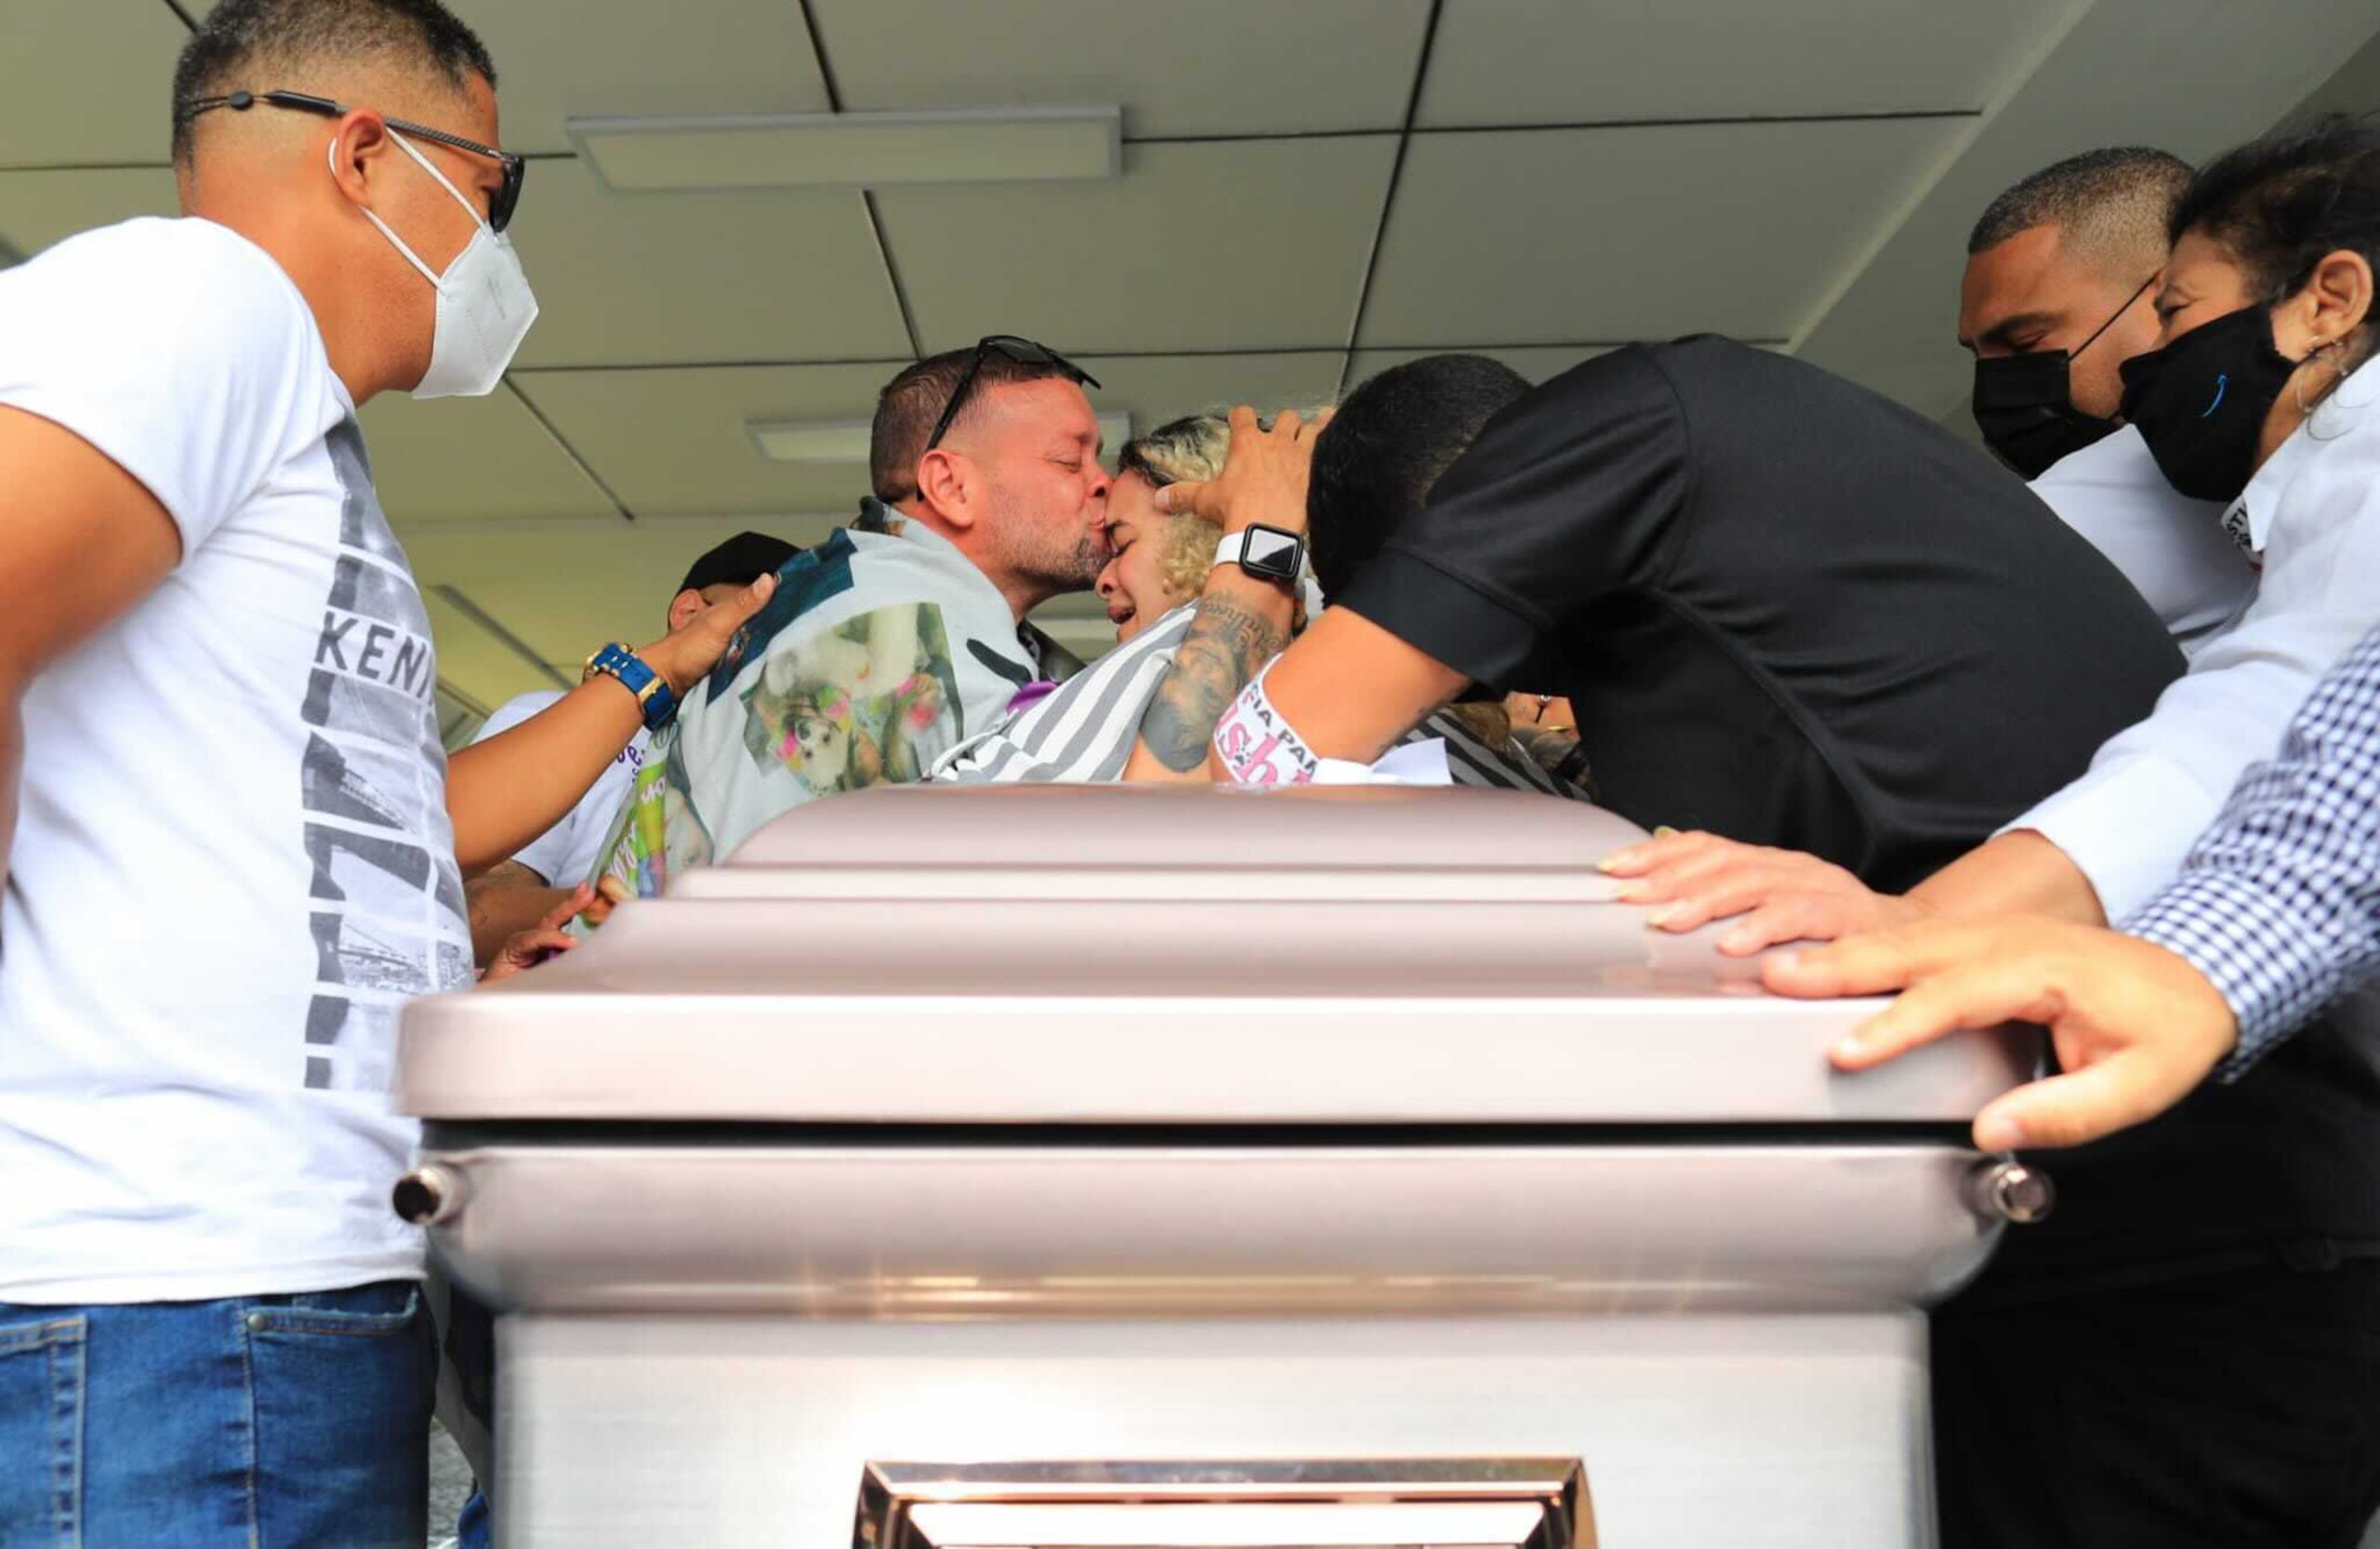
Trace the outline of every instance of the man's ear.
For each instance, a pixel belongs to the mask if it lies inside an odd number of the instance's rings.
[[[669,631],[675,632],[705,611],[707,605],[700,591],[690,588],[678,593],[673,599],[668,608],[668,620]]]
[[[977,518],[975,471],[970,460],[945,447],[936,447],[923,454],[918,467],[919,499],[945,523],[959,530],[972,526]]]
[[[386,124],[378,113],[368,109],[352,110],[338,121],[329,155],[331,172],[337,186],[351,202],[364,208],[374,207],[370,185],[372,176],[379,171],[382,157],[392,148]]]

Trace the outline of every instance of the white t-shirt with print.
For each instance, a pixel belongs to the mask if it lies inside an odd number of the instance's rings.
[[[69,428],[140,480],[180,529],[181,559],[152,595],[36,678],[25,697],[21,793],[0,934],[0,1301],[46,1304],[184,1299],[331,1289],[420,1273],[419,1237],[392,1218],[387,1198],[417,1137],[387,1099],[400,1008],[410,996],[468,984],[471,957],[443,790],[429,623],[405,559],[377,506],[354,412],[301,295],[269,255],[226,229],[198,219],[139,219],[79,236],[0,276],[0,403]]]
[[[603,854],[615,820],[627,801],[650,746],[650,734],[641,728],[585,795],[563,818],[511,857],[554,887],[569,888],[589,880]],[[562,699],[560,691],[545,690],[518,695],[496,709],[471,739],[475,745],[522,723]]]

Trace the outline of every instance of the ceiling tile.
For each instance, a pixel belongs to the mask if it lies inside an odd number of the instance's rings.
[[[450,523],[400,523],[397,527],[425,592],[448,585],[574,682],[587,655],[608,640],[641,644],[663,633],[668,604],[687,567],[705,550],[749,526],[805,546],[822,539],[834,524],[828,522],[792,523],[727,519],[600,523],[515,523],[478,528]]]
[[[859,194],[850,191],[614,193],[581,161],[558,159],[533,165],[514,234],[542,311],[519,356],[523,365],[593,365],[906,357],[908,340]]]
[[[518,694],[557,685],[423,582],[423,598],[430,621],[440,680],[492,709]]]
[[[1800,357],[1895,397],[1921,413],[1964,418],[1974,363],[1953,340],[1960,273],[1968,231],[1991,200],[2019,179],[2088,146],[2158,145],[2188,160],[2202,159],[2259,132],[2297,109],[2327,76],[2355,69],[2358,51],[2371,47],[2380,14],[2371,0],[2293,0],[2286,26],[2275,26],[2272,7],[2152,0],[2096,0],[2052,53],[1945,171],[1799,344]],[[2380,60],[2372,60],[2373,86],[2380,88]]]
[[[1197,5],[1117,7],[1114,0],[1038,0],[1031,6],[955,8],[945,0],[813,0],[822,41],[847,108],[882,110],[1093,102],[1120,104],[1128,137],[1400,128],[1429,7],[1425,0],[1202,0]],[[990,25],[953,24],[961,19],[997,21]]]
[[[488,520],[567,517],[620,519],[610,501],[513,393],[501,387],[491,396],[421,402],[401,393],[384,393],[364,407],[360,416],[382,506],[394,520],[409,518]]]
[[[1417,120],[1421,126],[1545,124],[1986,109],[2076,8],[2069,0],[1998,0],[1987,5],[1881,0],[1446,0]]]
[[[1206,411],[1226,412],[1235,404],[1249,402],[1262,410],[1305,407],[1328,403],[1335,397],[1344,354],[1337,350],[1268,354],[1212,355],[1170,355],[1117,358],[1084,355],[1079,361],[1104,386],[1090,396],[1101,410],[1122,408],[1132,414],[1135,432],[1146,430],[1175,417]]]
[[[928,351],[954,349],[995,330],[1040,338],[1069,352],[1334,347],[1344,342],[1395,153],[1395,136],[1365,136],[1327,139],[1126,146],[1124,177],[1112,183],[881,190],[876,203]],[[1201,224],[1223,211],[1230,219],[1209,230]]]
[[[826,112],[828,96],[797,3],[787,0],[595,0],[468,6],[466,19],[486,46],[498,72],[501,135],[508,150],[568,152],[567,117]],[[176,53],[188,33],[164,0],[7,0],[9,52],[0,54],[0,166],[119,161],[165,163],[168,153],[165,104]],[[212,0],[180,0],[201,20],[213,8]]]
[[[174,216],[178,204],[171,172],[161,168],[95,171],[0,171],[0,242],[27,258],[60,240],[80,232],[144,215]]]
[[[878,393],[901,362],[853,365],[706,367],[623,371],[535,371],[517,374],[521,388],[638,516],[805,513],[848,520],[866,488],[866,469],[774,462],[760,455],[746,430],[751,420],[863,423],[872,416]],[[1081,364],[1105,385],[1091,395],[1101,411],[1125,410],[1141,430],[1183,414],[1248,400],[1268,406],[1325,402],[1336,389],[1342,357],[1339,351],[1231,356],[1081,357]]]
[[[801,512],[851,517],[868,487],[865,465],[836,468],[773,461],[761,455],[746,430],[749,420],[866,421],[872,416],[878,393],[900,363],[856,365],[708,367],[655,370],[532,372],[520,374],[522,389],[639,517]]]
[[[1924,186],[1963,132],[1964,120],[1885,120],[1437,134],[1414,138],[1380,258],[1360,345],[1373,348],[1621,341],[1711,329],[1754,340],[1791,338]]]
[[[171,81],[177,54],[189,33],[163,0],[7,0],[0,40],[0,167],[138,164],[165,165],[169,160]]]
[[[500,74],[499,108],[506,148],[527,152],[569,150],[565,118],[827,111],[826,90],[796,0],[499,0],[471,7],[468,18],[486,45]]]
[[[1504,364],[1534,384],[1540,384],[1586,360],[1608,351],[1606,347],[1570,348],[1555,347],[1491,348],[1471,351],[1456,345],[1426,350],[1359,351],[1355,354],[1349,376],[1350,390],[1383,371],[1428,356],[1452,352],[1482,354]]]
[[[2363,46],[2294,111],[2300,115],[2331,113],[2368,114],[2380,111],[2380,31],[2375,31]]]

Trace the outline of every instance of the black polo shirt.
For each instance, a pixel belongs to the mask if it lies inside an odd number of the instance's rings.
[[[1632,819],[1813,852],[1888,890],[1912,885],[2083,771],[2097,746],[2147,713],[2184,662],[2153,612],[2108,561],[1983,454],[1884,398],[1796,360],[1705,336],[1602,355],[1545,384],[1501,412],[1345,592],[1343,605],[1483,684],[1569,695],[1602,802]]]

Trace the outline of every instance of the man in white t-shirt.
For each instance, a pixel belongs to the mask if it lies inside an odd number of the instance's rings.
[[[641,729],[563,819],[509,859],[468,881],[465,888],[476,961],[483,966],[517,933],[532,929],[594,872],[619,812],[628,799],[651,742]],[[760,576],[772,575],[801,551],[794,545],[767,534],[747,531],[713,548],[694,562],[671,601],[667,615],[669,629],[680,629],[709,607],[733,602]],[[473,740],[482,743],[524,722],[562,699],[559,691],[545,690],[519,695],[495,709]]]
[[[607,646],[608,672],[506,735],[444,759],[432,707],[435,661],[422,600],[375,496],[354,409],[377,392],[483,393],[494,388],[536,309],[506,241],[523,164],[498,151],[493,66],[475,36],[434,0],[220,0],[185,49],[173,86],[181,219],[138,219],[72,239],[0,277],[0,1543],[175,1544],[421,1543],[432,1343],[418,1292],[423,1250],[386,1202],[416,1137],[386,1098],[399,1013],[407,997],[471,982],[461,881],[550,827],[769,594],[767,584],[641,653]]]

